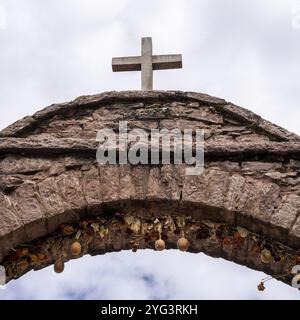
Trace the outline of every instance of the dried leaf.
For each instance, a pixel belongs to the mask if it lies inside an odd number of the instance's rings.
[[[157,225],[158,231],[161,235],[162,231],[162,224],[161,223]]]
[[[272,259],[272,255],[270,251],[268,249],[264,249],[261,253],[261,261],[266,264],[269,263],[270,263],[271,259]]]
[[[61,249],[62,243],[63,238],[62,240],[62,238],[59,238],[55,239],[51,239],[48,243],[52,245],[50,246],[53,254],[55,256],[59,254]]]
[[[16,264],[14,263],[9,263],[11,264],[7,265],[5,269],[6,269],[6,273],[8,277],[13,277],[16,273]]]
[[[124,217],[125,222],[130,226],[130,225],[134,223],[134,217],[132,216],[128,216],[128,215]]]
[[[214,229],[216,225],[217,224],[215,224],[211,222],[204,222],[205,225],[211,229]]]
[[[81,230],[78,230],[75,237],[76,240],[79,240],[82,233]]]
[[[252,239],[256,242],[257,242],[257,237],[254,235],[252,235]]]
[[[148,232],[149,228],[149,224],[145,222],[146,223],[142,223],[141,228],[141,234],[144,235]]]
[[[180,228],[184,228],[185,226],[185,221],[183,217],[176,217],[176,222],[178,227]]]
[[[100,227],[100,230],[98,232],[101,238],[103,238],[107,235],[109,231],[107,227],[106,229],[102,224]]]
[[[172,232],[174,232],[176,230],[176,226],[173,219],[169,216],[168,216],[165,221],[165,223],[164,227],[171,231]]]
[[[136,233],[140,233],[139,232],[141,228],[141,222],[140,220],[136,218],[134,221],[134,223],[130,226],[132,230]]]
[[[249,231],[246,229],[239,226],[237,226],[237,230],[240,235],[242,238],[245,238],[249,235]]]
[[[93,229],[94,233],[97,233],[99,230],[99,224],[95,223],[92,223],[91,226]]]
[[[142,224],[140,219],[136,218],[132,216],[127,216],[124,218],[126,222],[129,226],[132,231],[136,233],[139,233],[141,229]]]

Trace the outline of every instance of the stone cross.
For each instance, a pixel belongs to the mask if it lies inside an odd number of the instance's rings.
[[[152,38],[148,37],[146,38],[142,38],[142,52],[141,56],[124,57],[112,58],[112,68],[114,72],[131,71],[141,71],[142,85],[142,90],[153,90],[153,70],[173,69],[177,69],[182,68],[182,54],[170,55],[152,55]]]

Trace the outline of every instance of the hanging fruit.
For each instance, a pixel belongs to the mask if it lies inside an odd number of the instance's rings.
[[[178,249],[181,251],[187,251],[189,247],[189,242],[184,236],[184,234],[179,240],[178,238],[177,245]]]
[[[81,253],[81,249],[82,251],[81,245],[80,243],[76,241],[76,242],[73,243],[71,247],[71,253],[75,256],[80,255]]]
[[[262,262],[266,264],[270,263],[272,258],[272,254],[271,253],[268,249],[263,249],[265,250],[262,250],[260,257]]]
[[[20,270],[21,273],[25,271],[28,267],[29,265],[27,260],[25,259],[21,259],[23,260],[19,261],[17,265],[19,270]]]
[[[155,249],[158,251],[163,251],[165,248],[165,241],[161,239],[161,233],[159,233],[159,238],[160,239],[156,240],[155,245]]]
[[[165,248],[165,241],[161,239],[157,239],[159,240],[156,240],[155,245],[155,249],[158,251],[163,251]]]
[[[70,225],[62,225],[61,227],[63,234],[64,235],[68,235],[66,236],[72,235],[75,231],[74,227]]]
[[[189,242],[185,237],[184,229],[185,225],[185,221],[184,218],[180,219],[177,218],[177,223],[181,229],[181,238],[178,239],[177,244],[177,248],[181,251],[187,251],[189,247]]]
[[[231,241],[229,237],[224,237],[223,241],[223,245],[225,246],[229,246],[231,243]]]
[[[262,281],[257,287],[259,291],[264,291],[265,289],[264,283]]]
[[[64,270],[64,261],[63,263],[62,259],[59,259],[55,262],[54,267],[54,271],[57,273],[62,273]]]
[[[29,249],[27,248],[21,248],[17,250],[17,253],[18,257],[22,257],[28,255],[29,251]]]

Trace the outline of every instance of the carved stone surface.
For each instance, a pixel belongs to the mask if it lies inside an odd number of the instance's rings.
[[[147,214],[153,216],[170,211],[173,215],[184,214],[200,220],[204,219],[239,225],[295,249],[300,249],[300,137],[274,125],[249,111],[220,99],[203,94],[186,92],[133,91],[129,92],[110,92],[97,95],[80,97],[69,103],[55,104],[17,122],[0,132],[0,262],[11,249],[25,242],[29,242],[45,236],[56,230],[64,223],[75,223],[89,216],[99,216],[107,210],[124,211],[147,206]],[[148,132],[152,128],[184,129],[197,128],[205,130],[205,170],[202,176],[185,176],[186,165],[111,165],[99,166],[96,160],[96,132],[102,128],[117,129],[119,120],[128,121],[128,129],[141,128]],[[253,261],[241,251],[239,257],[226,256],[227,258],[260,270],[259,262]],[[200,244],[194,245],[212,256],[218,256],[211,245],[204,246]],[[115,246],[121,249],[121,244]]]

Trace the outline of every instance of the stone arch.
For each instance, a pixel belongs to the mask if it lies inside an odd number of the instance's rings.
[[[33,268],[38,269],[54,262],[57,257],[48,246],[45,259],[36,263],[30,260],[32,247],[61,234],[61,226],[67,224],[79,230],[82,223],[108,223],[96,220],[106,217],[115,223],[116,232],[84,244],[82,254],[95,254],[128,249],[137,235],[125,233],[128,227],[124,228],[124,217],[129,216],[140,219],[141,223],[157,220],[165,221],[169,216],[175,222],[177,217],[187,217],[186,234],[191,243],[190,252],[202,251],[212,256],[224,258],[272,275],[285,274],[299,260],[300,228],[300,137],[270,123],[249,111],[220,99],[197,93],[171,92],[113,92],[92,96],[81,97],[69,103],[53,105],[4,129],[0,134],[0,200],[1,204],[0,229],[0,261],[8,265],[14,260],[16,268],[7,279],[16,278]],[[127,120],[130,128],[142,128],[148,131],[152,128],[200,128],[205,130],[205,173],[200,176],[185,176],[186,165],[98,165],[95,158],[97,143],[95,139],[97,130],[105,127],[116,128],[119,120]],[[64,260],[73,258],[68,248],[75,234],[65,236],[60,250],[65,252]],[[260,252],[267,246],[272,252],[274,257],[270,263],[261,263]],[[166,229],[165,237],[169,248],[176,246],[177,234]],[[141,240],[140,248],[154,247],[151,236],[147,241]],[[238,231],[240,227],[247,229],[248,237],[240,239]],[[28,265],[19,268],[18,264],[25,260]],[[281,279],[289,284],[290,276]]]

